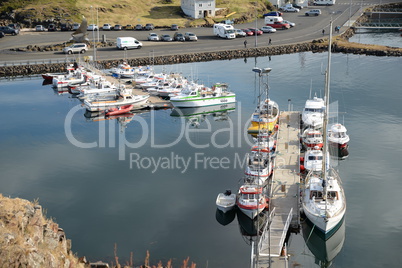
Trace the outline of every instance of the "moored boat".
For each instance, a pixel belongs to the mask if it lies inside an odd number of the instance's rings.
[[[135,106],[132,104],[128,105],[124,105],[120,107],[116,108],[111,108],[106,111],[106,116],[118,115],[125,114],[131,111],[131,109]]]
[[[98,111],[102,111],[107,110],[113,108],[117,108],[125,105],[129,105],[133,104],[135,108],[135,106],[139,107],[147,102],[149,98],[149,95],[133,95],[130,90],[121,90],[116,98],[106,100],[88,99],[84,101],[84,104],[87,110],[93,112]]]
[[[346,127],[339,123],[332,125],[328,133],[328,137],[329,149],[331,154],[340,158],[345,158],[349,155],[348,148],[348,143],[350,140],[349,136],[348,136]]]
[[[169,95],[171,103],[175,107],[198,107],[232,103],[236,102],[236,94],[228,90],[228,85],[223,83],[215,83],[211,88],[200,85],[192,85],[187,88],[182,90],[180,94],[176,95]]]
[[[301,136],[301,140],[302,144],[306,149],[311,148],[317,147],[322,148],[323,144],[323,138],[322,133],[320,130],[311,128],[309,127],[304,130]]]
[[[246,183],[240,187],[238,192],[236,204],[239,209],[246,215],[250,218],[253,219],[260,213],[268,207],[268,198],[264,196],[263,190],[263,186],[255,184],[250,184]]]
[[[216,200],[216,204],[218,209],[225,213],[235,208],[236,202],[236,195],[229,190],[227,190],[223,193],[219,193]]]
[[[308,99],[305,104],[305,106],[302,112],[302,123],[304,128],[310,127],[315,129],[319,129],[323,127],[323,120],[325,105],[324,100],[323,98],[319,98],[315,95],[312,99]]]
[[[278,104],[274,101],[270,99],[265,99],[258,105],[251,117],[251,124],[248,129],[248,133],[254,135],[258,134],[262,130],[266,130],[271,134],[275,132],[277,127],[277,124],[279,116],[279,108]]]

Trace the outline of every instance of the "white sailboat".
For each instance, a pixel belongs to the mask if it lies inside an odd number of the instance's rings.
[[[333,233],[345,215],[346,209],[346,199],[339,175],[330,165],[327,165],[327,161],[329,161],[329,157],[323,157],[322,166],[322,170],[319,172],[309,172],[305,179],[302,201],[303,210],[307,218],[319,229],[326,235]],[[326,75],[325,98],[325,108],[323,126],[323,133],[327,133],[329,109],[330,71],[331,48],[332,36],[332,21],[329,26],[331,30],[330,35],[328,51],[328,65]],[[323,155],[326,156],[328,149],[328,139],[327,135],[324,135],[323,148]]]

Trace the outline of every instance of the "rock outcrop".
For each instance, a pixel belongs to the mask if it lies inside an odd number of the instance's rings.
[[[59,268],[63,267],[67,268],[74,267],[84,267],[84,264],[79,263],[78,259],[71,251],[71,241],[67,239],[63,229],[56,223],[51,220],[44,217],[42,208],[39,204],[30,202],[27,200],[16,198],[11,198],[3,197],[0,193],[0,267],[50,267]]]

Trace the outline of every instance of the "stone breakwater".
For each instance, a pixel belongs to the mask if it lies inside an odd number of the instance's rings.
[[[314,53],[319,53],[327,51],[327,40],[321,39],[305,43],[297,44],[283,45],[244,49],[230,50],[211,52],[195,53],[161,56],[150,59],[149,57],[128,59],[127,61],[131,66],[158,65],[165,65],[194,62],[204,62],[220,60],[227,60],[243,58],[280,55],[311,51]],[[56,72],[65,71],[66,67],[66,63],[56,63],[52,64],[21,65],[15,66],[0,66],[0,77],[4,77],[39,74],[50,72]],[[335,41],[333,43],[333,53],[360,54],[374,56],[389,56],[398,57],[402,56],[402,49],[399,48],[370,46],[361,45],[357,46],[344,46]],[[97,66],[102,69],[108,69],[117,66],[122,60],[106,60],[104,61],[97,61]]]

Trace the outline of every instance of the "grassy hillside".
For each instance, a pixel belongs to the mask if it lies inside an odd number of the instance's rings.
[[[13,10],[16,11],[17,20],[30,19],[33,24],[47,20],[81,22],[82,16],[86,17],[89,23],[96,23],[100,25],[106,23],[127,25],[128,24],[138,24],[153,23],[158,26],[166,26],[175,23],[182,26],[192,24],[202,24],[202,20],[198,22],[188,18],[182,12],[180,6],[180,0],[122,0],[118,1],[96,0],[91,1],[83,0],[2,0],[0,6],[0,12],[3,14],[9,13]],[[216,4],[218,8],[226,8],[226,14],[236,12],[229,18],[239,18],[247,14],[250,16],[256,14],[256,8],[259,15],[267,10],[267,6],[272,7],[269,1],[265,0],[216,0]]]

